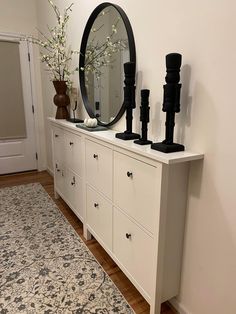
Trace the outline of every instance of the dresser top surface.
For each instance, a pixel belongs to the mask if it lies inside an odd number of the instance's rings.
[[[120,148],[125,149],[129,151],[162,163],[167,164],[171,164],[196,160],[203,159],[205,155],[198,153],[187,151],[166,154],[152,149],[150,145],[145,145],[143,146],[135,144],[132,140],[130,141],[126,141],[116,138],[115,135],[118,132],[113,130],[100,131],[96,131],[90,132],[86,130],[76,127],[76,124],[69,122],[65,120],[59,120],[51,117],[47,119],[56,126],[63,127],[79,134],[84,134],[84,135],[94,139],[100,140]]]

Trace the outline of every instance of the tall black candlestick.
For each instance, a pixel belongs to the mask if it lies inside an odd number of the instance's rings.
[[[133,62],[128,62],[124,64],[125,81],[124,79],[125,86],[124,89],[124,105],[126,109],[126,129],[127,130],[122,133],[117,133],[115,136],[120,139],[125,140],[129,140],[136,139],[140,138],[140,135],[132,132],[132,122],[133,118],[132,114],[132,110],[136,107],[135,102],[135,63]]]
[[[148,129],[147,127],[149,120],[149,113],[150,109],[149,104],[149,98],[150,90],[146,89],[142,89],[144,90],[141,90],[141,97],[140,116],[140,120],[142,123],[142,134],[140,139],[139,140],[135,140],[134,143],[141,145],[145,145],[152,144],[152,141],[148,140],[147,139],[147,133]]]
[[[169,153],[173,152],[184,151],[184,146],[173,142],[174,135],[175,117],[175,113],[180,112],[180,94],[181,84],[179,84],[180,76],[180,69],[182,56],[177,53],[171,53],[166,56],[166,63],[167,73],[165,79],[167,84],[164,85],[164,90],[163,111],[166,112],[166,124],[165,122],[166,130],[165,135],[166,137],[164,141],[160,143],[155,143],[151,145],[151,148],[165,153]]]

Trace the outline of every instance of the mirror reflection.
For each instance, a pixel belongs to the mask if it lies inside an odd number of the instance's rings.
[[[92,26],[89,35],[85,52],[85,59],[83,68],[85,79],[85,85],[89,104],[94,114],[101,123],[108,124],[112,122],[120,111],[123,101],[123,84],[124,78],[123,63],[130,61],[130,57],[127,32],[122,18],[116,8],[112,6],[108,6],[99,13]]]

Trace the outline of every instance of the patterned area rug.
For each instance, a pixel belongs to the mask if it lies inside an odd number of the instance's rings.
[[[0,314],[10,313],[45,314],[56,313],[60,314],[73,313],[77,314],[134,313],[124,298],[105,272],[65,218],[40,184],[36,183],[0,189]]]

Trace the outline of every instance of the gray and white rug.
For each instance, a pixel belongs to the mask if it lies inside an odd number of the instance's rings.
[[[73,313],[77,314],[134,313],[122,295],[71,226],[60,212],[58,208],[39,183],[0,189],[0,314],[8,313],[47,314],[55,313],[62,314]]]

